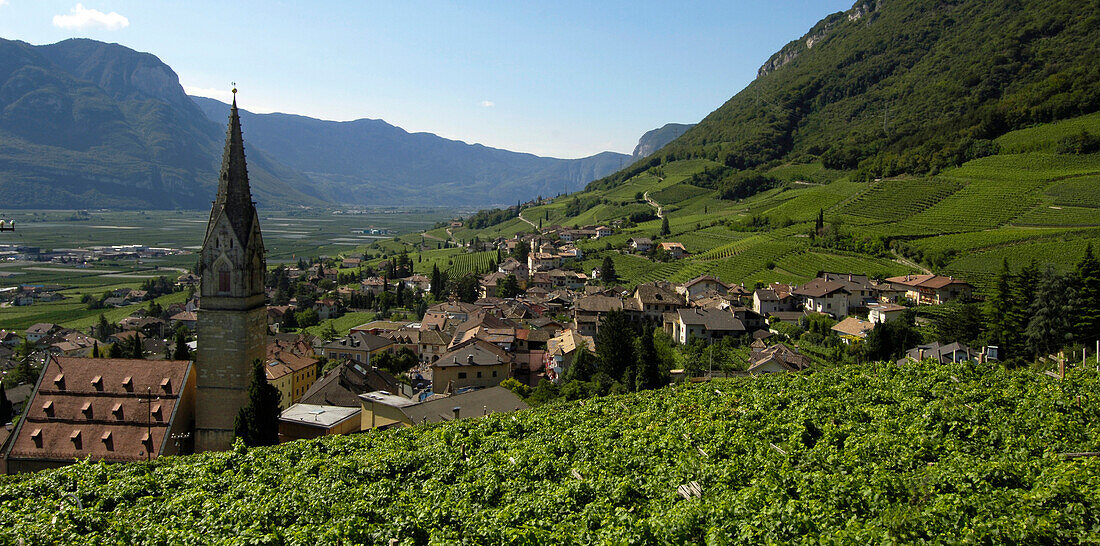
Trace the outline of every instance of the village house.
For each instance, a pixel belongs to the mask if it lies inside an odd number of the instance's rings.
[[[816,278],[794,289],[791,294],[801,299],[804,310],[808,312],[828,314],[836,318],[841,318],[847,316],[849,311],[849,299],[851,294],[844,285],[838,282],[826,280],[822,278]]]
[[[893,321],[902,316],[907,308],[903,306],[891,303],[879,303],[869,305],[868,320],[873,323],[879,324]]]
[[[876,326],[875,322],[864,320],[854,316],[848,316],[833,326],[831,330],[837,333],[843,343],[850,344],[865,340],[869,334]]]
[[[369,392],[382,391],[407,397],[414,396],[413,386],[400,382],[392,374],[373,366],[366,366],[350,361],[345,361],[327,372],[311,385],[304,395],[299,399],[299,403],[308,404],[360,408],[360,401],[358,396]]]
[[[608,237],[613,234],[612,228],[602,225],[595,228],[596,238]]]
[[[564,373],[571,367],[579,349],[595,352],[595,343],[593,337],[580,335],[576,330],[569,329],[556,336],[551,338],[547,341],[546,350],[543,357],[544,366],[547,376],[551,381],[559,382]]]
[[[753,310],[757,313],[764,316],[769,316],[779,313],[789,313],[797,311],[801,303],[799,299],[791,295],[791,289],[788,285],[778,284],[774,284],[767,287],[756,289],[753,293]]]
[[[759,340],[753,343],[753,350],[750,356],[748,372],[752,374],[760,374],[804,371],[809,368],[811,364],[810,359],[798,352],[798,350],[781,343],[767,347]]]
[[[287,350],[280,350],[276,347],[269,345],[265,371],[268,382],[280,392],[280,409],[286,409],[299,400],[316,380],[319,360]]]
[[[581,297],[573,302],[573,329],[583,336],[593,337],[597,334],[599,324],[607,313],[613,311],[622,311],[624,303],[621,298],[598,295]]]
[[[670,283],[659,282],[641,284],[637,285],[633,298],[636,303],[636,307],[639,312],[639,319],[647,321],[656,326],[661,326],[663,322],[663,314],[688,306],[682,294],[678,293]]]
[[[640,253],[648,252],[653,247],[652,239],[641,237],[630,238],[629,242],[630,248],[634,251]]]
[[[956,342],[945,344],[934,342],[930,344],[920,345],[909,350],[903,358],[897,361],[898,365],[922,361],[929,359],[941,364],[969,361],[990,360],[997,360],[999,356],[999,351],[997,347],[991,346],[980,349],[972,348],[962,343]]]
[[[749,333],[744,323],[736,318],[732,312],[726,310],[689,308],[682,308],[665,314],[663,328],[675,341],[681,344],[689,343],[694,339],[702,339],[708,344],[713,343],[725,337]]]
[[[76,358],[55,356],[46,361],[24,415],[14,431],[3,454],[8,473],[23,473],[68,465],[82,459],[112,462],[141,461],[158,457],[191,452],[189,435],[194,425],[195,397],[195,369],[191,362]]]
[[[321,346],[321,355],[330,360],[349,360],[370,366],[372,356],[386,352],[394,352],[394,342],[386,338],[361,332],[356,332],[344,337],[325,344]]]
[[[708,275],[702,275],[691,280],[675,288],[677,292],[685,296],[690,302],[703,297],[717,294],[724,295],[728,294],[729,286],[718,279]]]
[[[453,392],[464,387],[488,387],[496,385],[511,376],[513,357],[501,348],[487,341],[475,338],[441,355],[439,359],[431,365],[433,391],[437,393]]]
[[[25,332],[25,339],[31,343],[36,343],[43,338],[53,334],[62,329],[60,325],[49,323],[37,323],[28,328]]]
[[[280,443],[297,440],[318,438],[327,435],[341,434],[345,435],[360,431],[361,423],[361,407],[348,407],[295,403],[280,413],[278,427],[279,431],[278,436]]]
[[[667,252],[670,257],[674,259],[682,258],[687,252],[685,247],[680,242],[662,242],[658,245],[662,251]]]
[[[905,289],[905,296],[916,305],[940,305],[956,299],[969,299],[972,295],[973,288],[969,283],[953,277],[930,274],[924,275],[909,275],[887,278],[887,282]]]

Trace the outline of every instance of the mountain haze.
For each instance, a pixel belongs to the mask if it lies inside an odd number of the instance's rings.
[[[0,196],[8,208],[72,208],[95,207],[145,208],[194,208],[208,205],[217,183],[217,163],[224,138],[225,124],[212,122],[186,97],[175,73],[152,55],[136,52],[122,46],[75,38],[47,46],[36,46],[0,39]],[[311,180],[281,165],[258,150],[249,149],[250,173],[257,200],[266,204],[321,204]]]
[[[173,70],[153,55],[93,40],[73,39],[42,46],[0,39],[0,197],[5,208],[205,208],[214,194],[228,111],[226,103],[187,96]],[[427,133],[410,133],[379,120],[331,122],[284,114],[253,115],[242,111],[253,194],[262,207],[335,204],[490,205],[574,191],[621,168],[631,157],[609,152],[572,160],[541,157],[449,140]]]
[[[637,160],[653,154],[694,126],[696,124],[689,124],[669,123],[657,129],[647,131],[640,139],[632,154],[632,159]]]
[[[335,202],[365,204],[402,204],[413,198],[425,203],[475,205],[494,203],[500,204],[576,191],[588,182],[618,170],[630,159],[628,155],[608,152],[573,160],[542,157],[446,139],[430,133],[411,133],[378,119],[362,119],[345,122],[330,121],[283,113],[255,114],[242,109],[241,118],[248,143],[270,153],[293,168],[306,173],[324,187],[327,198]],[[190,97],[212,120],[223,118],[228,105],[210,98]]]

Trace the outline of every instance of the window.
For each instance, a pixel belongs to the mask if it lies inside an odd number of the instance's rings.
[[[467,377],[467,373],[465,372],[459,372],[458,374],[458,378],[460,379],[464,379]]]
[[[482,376],[482,372],[478,371],[480,372],[477,372],[477,378],[481,378]]]
[[[218,293],[228,293],[230,290],[230,272],[227,270],[220,270],[219,273],[219,284]]]
[[[492,377],[497,377],[497,373],[498,373],[497,371],[493,371],[492,373]]]

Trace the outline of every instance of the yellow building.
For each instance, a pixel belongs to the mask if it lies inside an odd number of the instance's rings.
[[[271,355],[267,360],[265,368],[268,383],[276,388],[280,394],[280,410],[285,410],[298,401],[313,384],[317,379],[317,359],[297,355],[283,351]]]
[[[499,385],[501,381],[511,377],[512,365],[512,357],[504,350],[493,344],[478,338],[473,338],[444,354],[432,364],[432,373],[433,391],[437,393],[452,392],[463,387],[487,387]]]

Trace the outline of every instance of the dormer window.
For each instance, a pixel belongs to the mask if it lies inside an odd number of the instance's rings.
[[[43,411],[47,416],[52,417],[54,408],[53,401],[49,400],[44,403],[42,407]]]
[[[81,449],[82,445],[82,440],[81,431],[78,429],[71,432],[70,439],[74,445],[75,449]]]
[[[123,417],[122,403],[116,403],[112,408],[112,413],[116,418],[120,419],[124,418]]]
[[[165,393],[171,393],[171,383],[170,378],[166,377],[160,382],[160,386]]]
[[[122,385],[125,390],[129,392],[133,392],[133,381],[131,376],[127,376],[122,380]]]
[[[99,391],[103,391],[103,382],[102,377],[97,375],[91,380],[91,384],[95,390]]]
[[[58,373],[55,377],[53,381],[58,389],[64,390],[64,373]]]
[[[82,406],[81,411],[85,416],[85,417],[90,419],[92,416],[92,408],[90,402],[85,402]]]
[[[101,440],[105,446],[108,451],[113,451],[113,434],[109,431],[105,431],[101,436]]]
[[[30,436],[35,445],[36,448],[43,448],[42,439],[43,441],[42,431],[39,427],[33,430]]]
[[[158,403],[153,406],[151,410],[152,415],[158,420],[162,420],[161,404]]]

